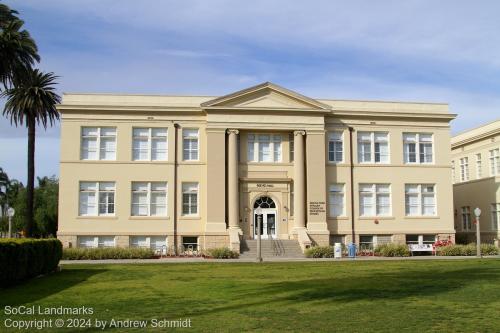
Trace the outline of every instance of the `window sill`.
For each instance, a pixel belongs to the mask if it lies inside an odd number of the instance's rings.
[[[179,220],[200,220],[201,218],[200,216],[196,215],[184,215],[179,217]]]
[[[359,220],[395,220],[395,217],[393,216],[361,216],[360,215]]]
[[[440,219],[440,217],[438,216],[405,216],[405,219]]]
[[[87,220],[93,220],[97,219],[106,220],[118,220],[118,217],[116,216],[77,216],[76,219]]]
[[[171,218],[168,216],[131,216],[130,215],[129,220],[168,220]]]

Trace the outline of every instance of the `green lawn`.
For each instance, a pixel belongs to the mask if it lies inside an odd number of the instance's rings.
[[[94,320],[129,319],[138,320],[191,318],[192,328],[183,331],[223,331],[234,332],[254,330],[266,331],[329,332],[363,332],[368,331],[391,332],[498,332],[500,325],[500,260],[484,260],[336,262],[269,263],[265,264],[239,263],[234,264],[220,263],[109,265],[66,265],[60,273],[32,280],[14,288],[0,291],[0,332],[10,331],[3,327],[5,318],[29,320],[30,316],[6,316],[3,309],[7,305],[34,305],[44,307],[58,306],[73,307],[82,306],[93,307],[94,315],[65,317],[82,317]],[[62,332],[66,330],[55,328],[47,331]],[[99,331],[95,327],[79,331]],[[44,316],[55,319],[62,316]],[[110,331],[128,331],[123,328]],[[146,331],[160,331],[150,328]]]

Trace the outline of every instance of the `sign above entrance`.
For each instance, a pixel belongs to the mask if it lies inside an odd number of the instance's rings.
[[[274,188],[274,184],[258,183],[256,185],[257,188]]]

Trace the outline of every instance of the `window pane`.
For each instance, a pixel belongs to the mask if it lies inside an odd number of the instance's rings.
[[[143,137],[147,139],[149,136],[149,129],[147,128],[134,128],[133,131],[133,136],[136,137]]]
[[[259,141],[259,161],[264,162],[271,162],[271,158],[270,143],[268,142]]]
[[[152,149],[151,156],[152,160],[167,160],[167,147],[166,136],[165,139],[153,139],[152,142]]]
[[[104,160],[114,160],[115,158],[115,148],[116,150],[115,143],[115,138],[101,138],[101,148],[100,146],[101,154],[101,159]]]
[[[372,195],[368,194],[361,194],[360,197],[360,215],[363,216],[373,216],[373,199]]]
[[[82,150],[81,154],[82,154],[81,158],[85,160],[96,160],[98,159],[97,146],[97,138],[83,138],[82,141]]]

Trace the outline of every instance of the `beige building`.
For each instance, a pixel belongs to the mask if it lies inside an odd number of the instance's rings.
[[[65,94],[59,109],[62,113],[59,227],[58,236],[66,246],[159,246],[180,247],[199,246],[204,248],[227,246],[239,251],[241,242],[257,237],[255,209],[262,208],[263,223],[260,233],[264,239],[295,239],[303,249],[309,246],[354,241],[367,247],[387,242],[428,243],[439,237],[454,237],[449,122],[456,116],[450,113],[446,104],[335,100],[313,99],[270,83],[265,83],[221,97],[96,94]]]
[[[474,209],[478,206],[482,212],[480,218],[481,242],[497,243],[500,236],[499,228],[500,212],[500,119],[489,124],[460,133],[452,138],[452,176],[454,184],[454,205],[455,227],[457,234],[457,241],[464,242],[470,242],[475,240],[476,227],[474,223],[475,218]]]

